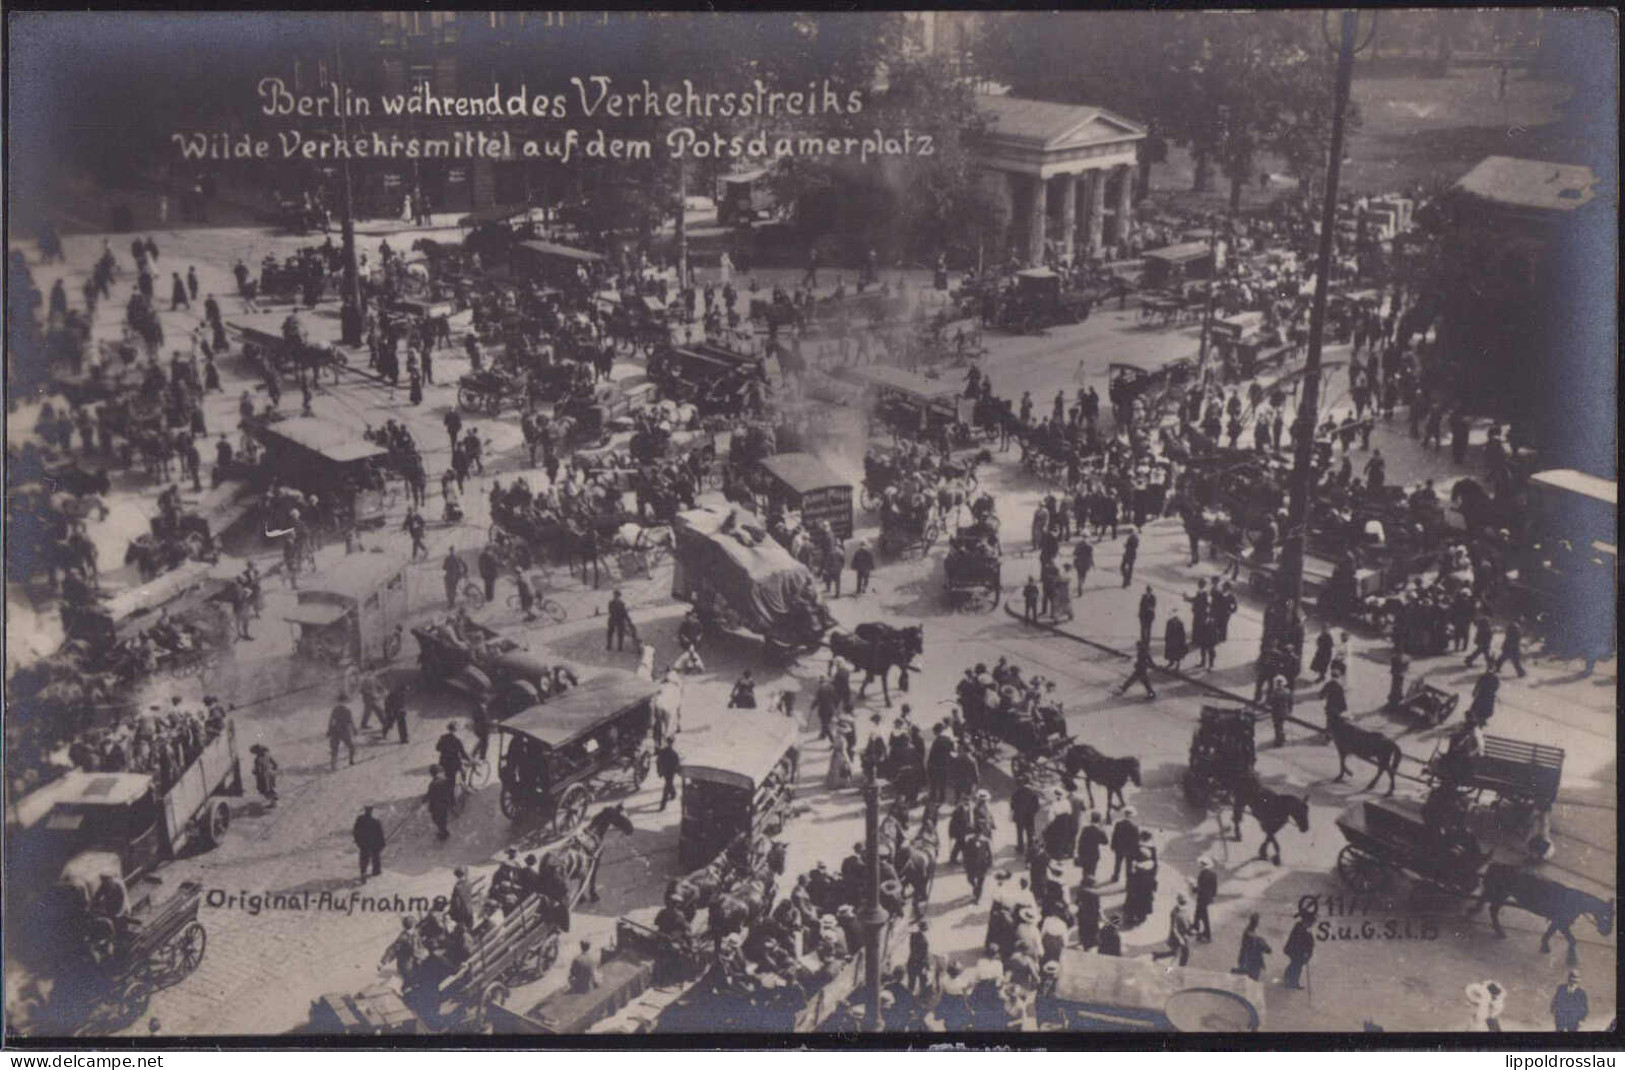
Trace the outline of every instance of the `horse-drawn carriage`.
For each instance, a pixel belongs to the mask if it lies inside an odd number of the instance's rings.
[[[199,881],[182,883],[173,895],[155,906],[148,895],[141,898],[127,916],[111,919],[79,911],[82,922],[68,931],[84,931],[84,942],[55,958],[54,963],[61,971],[35,1025],[47,1036],[61,1031],[81,1036],[107,1036],[135,1023],[145,1011],[154,992],[180,982],[200,966],[207,947],[207,931],[197,917],[204,889]]]
[[[950,605],[956,609],[964,608],[982,612],[990,612],[998,606],[1002,597],[1001,561],[997,555],[971,547],[961,545],[959,541],[966,531],[975,531],[980,529],[961,529],[961,535],[953,541],[944,560],[945,592]]]
[[[1256,755],[1254,739],[1255,717],[1246,709],[1202,706],[1200,720],[1191,742],[1189,763],[1181,779],[1183,795],[1191,805],[1205,808],[1215,804],[1221,807],[1235,804],[1238,785],[1252,774]]]
[[[883,553],[900,556],[915,548],[923,556],[928,553],[941,534],[941,526],[934,499],[924,497],[923,505],[903,504],[896,501],[882,503],[879,546]]]
[[[658,350],[670,345],[672,332],[668,309],[654,297],[625,295],[612,302],[605,302],[611,305],[605,328],[605,338],[618,352],[628,355],[642,354],[647,359]]]
[[[465,411],[497,417],[508,406],[523,406],[529,390],[528,377],[522,374],[515,375],[496,368],[491,368],[459,377],[457,395],[459,407]]]
[[[1338,875],[1355,891],[1370,892],[1382,887],[1397,872],[1423,884],[1465,897],[1473,895],[1491,855],[1468,836],[1449,836],[1424,818],[1421,805],[1407,800],[1382,799],[1353,804],[1336,822],[1347,842],[1337,857]]]
[[[768,535],[766,527],[757,517],[737,507],[726,510],[704,508],[678,513],[673,522],[674,546],[673,597],[692,604],[708,633],[745,631],[761,637],[769,650],[787,658],[820,645],[833,620],[818,598],[811,572]]]
[[[496,725],[502,741],[499,758],[502,813],[511,819],[532,816],[551,824],[556,833],[568,833],[580,823],[593,799],[611,790],[634,791],[645,781],[653,763],[651,741],[653,686],[626,673],[608,673],[586,682],[544,706],[536,706]]]
[[[679,837],[679,864],[687,870],[704,866],[724,851],[738,836],[746,835],[754,846],[779,834],[788,820],[800,759],[795,723],[786,717],[767,720],[748,720],[684,733],[682,812]]]
[[[1496,736],[1485,735],[1481,752],[1451,746],[1452,741],[1441,740],[1424,769],[1423,776],[1429,783],[1447,786],[1478,801],[1486,792],[1493,796],[1492,806],[1509,809],[1514,823],[1521,823],[1536,813],[1548,812],[1555,803],[1566,753],[1560,748]]]
[[[1017,272],[1011,284],[996,296],[991,306],[991,316],[983,321],[996,329],[1022,334],[1039,333],[1051,326],[1081,323],[1091,314],[1095,296],[1088,292],[1063,288],[1061,276],[1052,270],[1040,267]]]
[[[1424,679],[1418,678],[1412,683],[1401,701],[1399,709],[1418,722],[1435,727],[1446,722],[1459,704],[1460,694],[1427,684]]]

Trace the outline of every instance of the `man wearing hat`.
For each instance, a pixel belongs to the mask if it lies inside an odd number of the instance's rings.
[[[1101,815],[1098,811],[1091,811],[1087,822],[1078,834],[1076,850],[1076,861],[1078,866],[1092,883],[1095,878],[1102,851],[1108,846],[1109,838],[1103,826]]]
[[[569,984],[571,992],[579,994],[590,992],[598,987],[598,956],[593,953],[591,940],[583,939],[579,943],[580,953],[572,960],[569,970]]]
[[[923,995],[928,988],[931,957],[928,933],[928,921],[923,917],[919,917],[911,926],[907,964],[907,984],[910,991]]]
[[[1316,915],[1312,912],[1300,908],[1293,927],[1283,948],[1288,958],[1288,966],[1283,977],[1283,983],[1286,988],[1298,989],[1303,987],[1300,983],[1302,972],[1314,954],[1315,940],[1311,927]]]
[[[1272,680],[1265,696],[1265,704],[1274,728],[1275,746],[1280,747],[1285,745],[1285,724],[1292,708],[1292,693],[1285,676],[1277,675]]]
[[[384,826],[373,814],[373,805],[366,805],[353,824],[353,839],[358,849],[361,882],[366,882],[370,866],[371,876],[381,876],[381,852],[386,842]]]
[[[972,828],[976,834],[986,837],[991,841],[996,825],[991,813],[991,793],[986,789],[978,789],[975,794],[975,798],[972,809]]]
[[[1154,952],[1152,956],[1153,960],[1177,956],[1177,965],[1182,967],[1188,964],[1190,925],[1186,914],[1188,901],[1183,893],[1176,895],[1176,901],[1169,914],[1169,930],[1166,950]]]
[[[345,701],[346,694],[342,691],[330,713],[327,735],[330,746],[330,770],[336,770],[338,753],[341,745],[348,749],[348,765],[355,765],[354,723],[353,715]]]
[[[1196,938],[1204,943],[1211,942],[1212,937],[1209,907],[1216,898],[1217,890],[1217,873],[1210,859],[1202,856],[1199,860],[1199,871],[1193,886],[1195,898],[1195,911],[1192,922],[1192,930]]]
[[[466,866],[458,866],[454,870],[455,883],[449,898],[448,914],[451,919],[461,925],[472,926],[474,922],[473,891],[468,879],[469,872]]]
[[[1135,857],[1139,847],[1139,828],[1134,820],[1136,813],[1133,807],[1125,807],[1119,820],[1114,827],[1110,839],[1110,846],[1115,858],[1113,872],[1108,882],[1117,881],[1129,862]]]
[[[1580,973],[1572,968],[1568,973],[1566,983],[1556,990],[1551,1003],[1551,1009],[1555,1030],[1559,1032],[1578,1032],[1589,1011],[1587,994],[1580,986]]]
[[[1030,844],[1035,842],[1035,828],[1040,807],[1039,796],[1028,781],[1022,780],[1015,788],[1010,799],[1010,808],[1012,820],[1016,835],[1016,847],[1018,851],[1027,851]]]
[[[431,767],[430,774],[431,778],[425,799],[431,818],[436,828],[436,838],[443,841],[449,838],[449,821],[455,798],[453,785],[438,765]]]

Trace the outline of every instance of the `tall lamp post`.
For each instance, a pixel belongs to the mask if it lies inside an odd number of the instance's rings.
[[[1302,595],[1306,532],[1313,485],[1312,463],[1315,428],[1317,424],[1325,316],[1330,271],[1337,216],[1337,199],[1342,158],[1346,108],[1349,97],[1354,57],[1368,45],[1375,31],[1375,11],[1365,41],[1357,43],[1359,11],[1342,11],[1331,137],[1320,229],[1315,287],[1311,309],[1302,397],[1296,421],[1298,425],[1286,536],[1283,540],[1283,571],[1287,580],[1289,605],[1298,619]]]
[[[880,907],[879,890],[879,785],[873,768],[865,776],[862,790],[865,807],[865,818],[867,882],[865,907],[860,920],[864,927],[865,937],[864,961],[867,996],[864,1028],[877,1033],[883,1029],[880,1018],[881,948],[881,935],[888,917]]]

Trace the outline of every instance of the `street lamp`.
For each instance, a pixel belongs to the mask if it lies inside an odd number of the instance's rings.
[[[1283,574],[1287,580],[1289,601],[1294,615],[1298,615],[1302,596],[1306,533],[1313,486],[1312,459],[1318,411],[1321,362],[1330,268],[1337,218],[1337,198],[1343,150],[1345,115],[1350,89],[1354,56],[1369,44],[1375,32],[1376,13],[1372,12],[1372,21],[1364,41],[1357,43],[1359,11],[1349,10],[1341,13],[1330,149],[1321,218],[1315,287],[1312,304],[1303,381],[1303,396],[1296,422],[1298,426],[1286,536],[1283,540]],[[1323,14],[1322,31],[1325,36],[1326,22]]]
[[[879,1032],[883,1027],[880,1019],[881,935],[888,917],[880,907],[879,890],[879,800],[880,788],[872,767],[866,774],[862,789],[865,807],[867,877],[866,904],[860,919],[865,931],[865,975],[867,990],[865,1030]]]

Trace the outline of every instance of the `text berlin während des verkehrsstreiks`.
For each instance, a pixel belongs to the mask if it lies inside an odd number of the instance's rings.
[[[295,95],[280,78],[263,78],[258,85],[260,115],[273,119],[316,120],[317,130],[290,128],[269,137],[229,132],[183,132],[170,135],[185,159],[214,161],[469,158],[510,159],[649,159],[657,142],[643,137],[622,137],[603,129],[563,128],[533,138],[509,129],[390,130],[389,121],[452,120],[556,121],[574,118],[609,120],[787,120],[863,113],[863,90],[840,91],[827,80],[809,83],[804,91],[770,89],[758,79],[745,91],[703,91],[684,78],[681,90],[658,91],[645,79],[637,92],[617,92],[610,77],[570,78],[570,93],[531,94],[524,85],[506,92],[499,83],[482,96],[439,96],[422,83],[408,93],[368,98],[331,83],[318,95]],[[905,128],[900,133],[875,129],[852,135],[762,131],[728,134],[679,126],[665,131],[661,143],[672,158],[763,158],[823,155],[859,156],[934,155],[933,138]],[[320,128],[325,120],[354,119],[364,126],[382,120],[384,128],[345,133]]]

